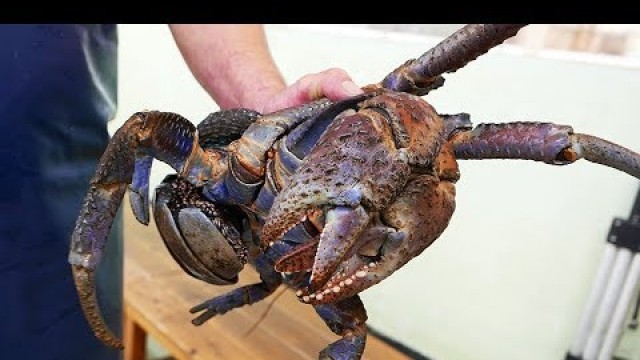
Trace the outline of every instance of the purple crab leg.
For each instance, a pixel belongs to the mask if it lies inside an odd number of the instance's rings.
[[[210,187],[206,187],[203,191],[209,199],[224,203],[233,203],[243,205],[249,205],[253,203],[264,183],[267,162],[269,158],[267,154],[276,140],[301,123],[331,107],[335,103],[328,99],[324,98],[295,107],[288,108],[257,118],[242,134],[237,140],[228,145],[228,170],[221,182]]]
[[[418,58],[406,62],[384,78],[379,85],[392,91],[407,92],[420,96],[425,95],[432,90],[441,86],[444,82],[442,74],[455,71],[463,67],[471,61],[484,54],[514,35],[527,24],[470,24],[465,26],[446,38],[441,42]]]
[[[498,124],[480,124],[472,130],[458,133],[451,140],[457,159],[519,159],[539,161],[556,165],[563,165],[572,163],[582,158],[589,161],[617,169],[640,179],[640,154],[616,144],[594,136],[583,134],[575,134],[570,126],[547,123],[525,122]]]
[[[368,317],[363,303],[358,295],[350,297],[330,304],[324,304],[314,305],[314,308],[319,316],[323,319],[332,332],[341,337],[340,339],[332,343],[320,352],[319,359],[334,359],[339,360],[360,359],[365,349],[367,334],[366,322]]]
[[[204,181],[215,177],[222,172],[226,162],[220,161],[217,153],[206,153],[198,146],[196,127],[180,115],[155,111],[134,114],[114,135],[100,160],[71,237],[69,260],[80,299],[81,305],[92,329],[98,338],[112,347],[122,348],[122,343],[106,326],[99,310],[95,292],[94,271],[100,260],[110,229],[127,187],[132,184],[133,196],[132,203],[136,217],[144,223],[148,221],[148,210],[141,208],[148,205],[147,194],[142,194],[148,182],[150,159],[153,157],[165,162],[194,182]]]
[[[257,271],[260,275],[261,282],[248,285],[237,288],[225,294],[217,296],[191,308],[189,311],[193,314],[198,314],[198,316],[192,320],[192,323],[197,326],[201,325],[214,316],[221,315],[233,309],[247,305],[251,305],[264,299],[270,295],[282,284],[283,280],[281,274],[275,271],[273,267],[273,260],[267,254],[256,259],[254,266]]]

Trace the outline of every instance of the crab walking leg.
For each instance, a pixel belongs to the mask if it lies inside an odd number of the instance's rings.
[[[72,269],[74,281],[77,291],[82,309],[88,322],[96,337],[105,344],[111,347],[121,349],[125,348],[122,341],[110,331],[106,325],[101,313],[96,296],[95,281],[95,275],[93,269],[88,269],[78,265],[72,265]]]
[[[356,360],[361,358],[365,348],[367,333],[366,323],[367,317],[366,311],[363,304],[358,295],[357,295],[329,304],[314,305],[315,310],[333,332],[343,338],[332,343],[320,352],[319,359],[352,360]]]
[[[432,90],[441,86],[444,82],[442,74],[456,71],[475,59],[516,34],[526,24],[469,24],[458,30],[418,58],[406,62],[384,78],[379,85],[390,90],[410,93],[421,96],[425,95]]]
[[[262,115],[258,112],[248,109],[239,108],[218,111],[210,114],[198,124],[196,129],[197,133],[198,145],[204,148],[222,147],[241,137],[245,130]],[[128,188],[132,210],[138,221],[144,225],[148,225],[149,219],[149,181],[151,168],[154,157],[150,155],[136,154],[135,169],[132,181]],[[172,120],[169,120],[169,132],[179,132],[174,136],[177,141],[179,137],[194,132],[188,123],[179,124],[184,121],[179,120],[177,124],[171,124]],[[198,172],[207,169],[202,166],[192,167],[191,172],[195,172],[196,178],[191,181],[200,182],[204,179],[197,178]],[[196,155],[204,154],[196,147]],[[207,164],[200,161],[199,166]]]
[[[255,202],[265,182],[265,177],[269,175],[266,168],[271,159],[272,152],[270,150],[276,141],[305,121],[312,121],[317,116],[326,116],[333,113],[336,107],[339,109],[347,103],[361,101],[366,95],[335,103],[325,98],[310,102],[297,107],[288,108],[266,115],[259,117],[234,141],[229,144],[227,150],[228,156],[227,160],[228,170],[219,184],[212,183],[210,187],[206,186],[204,190],[205,196],[212,200],[227,203],[250,206]]]
[[[573,137],[577,146],[576,150],[578,155],[589,161],[611,167],[617,169],[635,177],[640,179],[640,154],[634,152],[628,149],[616,144],[594,136],[583,134],[575,134]]]
[[[540,161],[555,165],[563,165],[572,163],[579,159],[583,158],[589,161],[617,169],[640,179],[640,154],[616,144],[594,136],[582,134],[575,134],[570,126],[547,123],[525,122],[499,124],[480,124],[472,130],[458,133],[451,140],[457,159],[518,159]]]
[[[265,171],[265,166],[267,159],[265,155],[271,147],[275,141],[288,131],[298,125],[305,120],[319,113],[333,105],[333,102],[325,98],[294,108],[285,109],[259,118],[246,129],[241,138],[229,145],[231,157],[230,161],[241,166],[234,166],[233,169],[242,170],[237,175],[245,182],[249,184],[262,181]]]
[[[189,311],[193,314],[198,314],[198,316],[192,320],[192,323],[197,326],[201,325],[213,317],[219,315],[221,315],[231,310],[247,305],[251,305],[264,299],[273,293],[283,282],[282,276],[274,270],[272,254],[268,254],[259,257],[254,264],[256,269],[260,275],[261,282],[248,285],[235,289],[225,294],[217,296],[191,308]]]
[[[152,156],[167,163],[175,169],[182,172],[186,171],[193,179],[200,181],[214,177],[222,171],[221,164],[215,153],[206,154],[197,144],[197,133],[194,126],[186,119],[176,114],[160,112],[135,113],[117,132],[116,132],[100,160],[97,170],[92,180],[71,238],[69,258],[83,310],[96,336],[107,344],[116,347],[122,347],[121,342],[106,328],[96,302],[94,277],[93,272],[100,260],[104,246],[115,216],[127,187],[137,175],[136,165],[141,166],[141,173],[148,176],[148,156]],[[142,188],[139,178],[136,182],[138,188]],[[141,209],[136,209],[136,214],[142,214]]]

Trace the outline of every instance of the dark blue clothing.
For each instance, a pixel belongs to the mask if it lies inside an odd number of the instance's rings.
[[[71,232],[98,160],[108,141],[106,122],[114,117],[116,104],[117,36],[115,25],[68,25],[0,25],[0,191],[0,359],[75,360],[113,360],[119,358],[119,351],[108,348],[95,339],[81,311],[67,260]],[[116,334],[120,328],[122,269],[121,223],[117,222],[105,253],[104,262],[98,270],[98,293],[104,316]]]

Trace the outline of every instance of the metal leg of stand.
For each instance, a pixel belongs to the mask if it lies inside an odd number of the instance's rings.
[[[582,355],[590,333],[600,301],[603,297],[617,251],[617,248],[612,243],[606,243],[603,255],[596,273],[596,276],[589,294],[587,303],[582,313],[577,332],[574,342],[570,348],[569,355],[578,360]]]
[[[617,252],[613,269],[603,298],[600,304],[591,333],[587,341],[583,357],[584,360],[596,360],[606,332],[609,326],[617,300],[618,300],[628,271],[633,253],[628,249],[624,248],[620,248]]]
[[[608,331],[605,336],[603,344],[597,360],[611,360],[614,352],[618,343],[624,327],[624,322],[631,304],[634,295],[640,281],[640,253],[636,253],[633,258],[627,277],[618,302],[615,308]]]
[[[584,310],[580,320],[575,339],[566,355],[565,360],[611,360],[622,334],[625,319],[630,306],[634,293],[640,284],[640,189],[639,189],[629,216],[628,220],[614,218],[608,235],[603,257],[601,261]]]

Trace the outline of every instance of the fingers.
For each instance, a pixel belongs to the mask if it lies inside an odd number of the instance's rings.
[[[344,69],[332,68],[319,73],[306,75],[292,85],[293,90],[298,92],[298,96],[303,100],[310,101],[325,97],[334,100],[339,100],[361,94],[363,91],[353,81]]]
[[[288,87],[282,92],[269,100],[269,102],[263,106],[263,113],[268,113],[289,107],[298,106],[305,103],[325,97],[335,101],[349,98],[362,93],[362,89],[357,85],[353,81],[349,75],[345,70],[337,68],[332,68],[321,72],[304,76]]]

